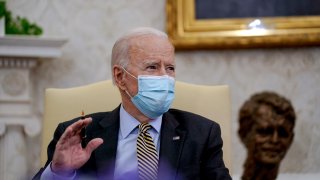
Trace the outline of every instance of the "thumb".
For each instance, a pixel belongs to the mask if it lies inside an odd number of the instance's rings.
[[[90,141],[89,142],[86,147],[85,150],[90,154],[99,146],[103,143],[103,139],[99,138],[95,138]]]

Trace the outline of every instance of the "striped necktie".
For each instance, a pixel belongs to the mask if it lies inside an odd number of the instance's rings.
[[[137,154],[138,164],[139,176],[140,180],[156,180],[157,178],[158,164],[158,155],[154,144],[152,138],[148,132],[146,131],[152,127],[147,123],[143,123],[139,125],[139,135],[137,139]]]

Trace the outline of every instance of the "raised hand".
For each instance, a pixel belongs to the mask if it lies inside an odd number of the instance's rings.
[[[93,150],[94,150],[104,142],[101,138],[96,138],[89,141],[86,147],[82,149],[81,142],[81,137],[80,135],[81,129],[85,127],[93,121],[90,117],[78,121],[69,126],[62,135],[56,145],[56,148],[54,153],[52,162],[51,167],[54,172],[60,175],[65,176],[71,175],[74,171],[82,166],[87,162],[90,157]]]

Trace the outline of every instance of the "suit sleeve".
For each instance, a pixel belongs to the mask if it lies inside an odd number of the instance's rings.
[[[223,159],[223,153],[222,149],[223,143],[221,136],[221,132],[219,124],[213,123],[210,130],[208,139],[207,144],[207,148],[205,148],[205,152],[203,154],[201,165],[201,179],[208,179],[223,180],[227,180],[232,179],[230,176],[229,171],[225,166]]]
[[[41,176],[43,172],[50,163],[51,163],[55,149],[57,143],[61,136],[65,130],[66,128],[63,124],[59,124],[54,133],[53,139],[51,141],[48,146],[47,151],[47,156],[48,158],[46,163],[44,167],[40,169],[37,173],[32,179],[35,180],[40,180]]]

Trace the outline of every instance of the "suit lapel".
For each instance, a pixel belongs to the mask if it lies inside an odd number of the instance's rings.
[[[95,150],[95,157],[97,170],[99,178],[104,179],[112,179],[113,177],[114,172],[116,155],[117,149],[118,138],[119,126],[119,107],[112,111],[110,116],[106,116],[103,120],[99,122],[99,124],[101,128],[97,131],[94,134],[95,137],[99,137],[103,139],[104,143],[99,147]]]
[[[179,166],[179,160],[182,152],[183,146],[187,132],[183,130],[179,129],[178,125],[179,125],[178,121],[169,113],[165,113],[163,117],[162,125],[161,129],[160,150],[160,156],[159,173],[159,177],[176,177],[178,168]]]
[[[179,166],[179,162],[183,148],[183,146],[187,132],[178,128],[179,124],[177,120],[168,112],[163,115],[163,119],[161,128],[160,145],[160,154],[159,173],[159,177],[176,177]],[[120,106],[112,111],[110,116],[106,116],[99,124],[101,128],[95,132],[94,132],[93,136],[102,138],[105,142],[95,150],[95,156],[97,171],[99,179],[113,179],[117,149],[118,138],[119,128],[119,114]]]

